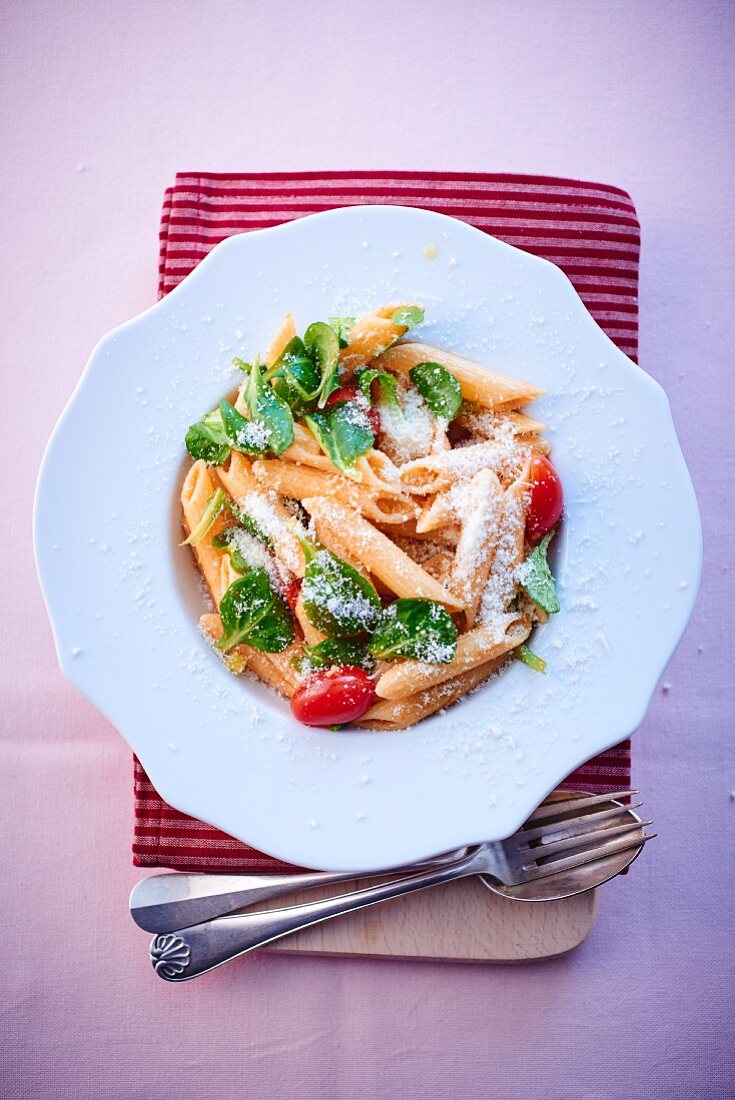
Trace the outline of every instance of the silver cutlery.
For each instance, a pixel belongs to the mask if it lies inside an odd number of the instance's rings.
[[[617,792],[611,795],[578,797],[543,804],[516,834],[505,840],[455,852],[438,863],[402,877],[334,897],[318,899],[290,907],[223,916],[157,935],[150,944],[150,958],[156,974],[168,981],[187,981],[251,950],[316,923],[412,892],[474,874],[482,875],[489,886],[507,897],[539,901],[592,889],[620,871],[655,834],[645,835],[644,827],[650,824],[616,800],[636,792]],[[309,885],[339,880],[311,875]],[[565,884],[545,890],[559,875]],[[245,891],[251,897],[253,887]],[[224,895],[231,898],[236,890]]]
[[[227,915],[270,899],[317,886],[417,871],[423,868],[452,862],[470,849],[464,847],[415,865],[367,872],[303,872],[299,873],[222,875],[177,872],[154,875],[142,880],[132,890],[129,901],[131,916],[137,925],[148,932],[164,933]],[[524,828],[537,819],[544,808],[553,804],[555,818],[585,811],[585,823],[591,827],[621,813],[619,799],[639,793],[633,790],[608,794],[581,796],[570,792],[563,801],[545,802],[525,824]],[[558,878],[547,886],[563,893],[549,893],[548,898],[569,896],[569,885]],[[484,879],[490,889],[505,893],[506,884],[488,874]],[[572,818],[563,824],[574,831],[576,822]]]
[[[222,875],[177,872],[154,875],[140,881],[131,891],[129,903],[132,918],[139,927],[150,932],[162,933],[227,915],[268,899],[314,887],[387,875],[414,872],[420,868],[443,865],[456,859],[458,851],[453,851],[420,864],[368,872],[303,872],[299,873]]]

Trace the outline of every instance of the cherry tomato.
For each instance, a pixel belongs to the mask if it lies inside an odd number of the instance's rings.
[[[561,517],[563,506],[563,493],[562,484],[557,472],[551,463],[545,456],[534,453],[531,458],[530,478],[531,484],[530,502],[526,525],[526,535],[530,543],[538,542],[555,527]]]
[[[366,670],[355,666],[332,667],[312,674],[291,698],[291,708],[295,718],[302,723],[309,726],[328,727],[348,723],[362,716],[372,703],[374,696],[374,685]]]
[[[293,577],[288,583],[285,588],[284,597],[292,611],[295,611],[296,605],[300,595],[302,580],[298,577]]]
[[[331,394],[326,403],[327,407],[345,401],[354,401],[362,396],[356,384],[351,383],[340,387]],[[376,408],[368,407],[360,401],[361,408],[363,407],[369,421],[372,430],[375,435],[379,433],[381,428],[379,412]]]

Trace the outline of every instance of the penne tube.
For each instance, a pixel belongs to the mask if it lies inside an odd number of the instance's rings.
[[[277,653],[260,654],[260,656],[266,657],[272,669],[273,678],[278,681],[280,693],[290,698],[298,687],[300,681],[298,673],[294,665],[294,659],[299,657],[302,652],[301,640],[297,640],[281,652]],[[257,671],[251,657],[250,666]],[[254,654],[259,651],[250,651]]]
[[[297,334],[294,317],[291,313],[287,313],[278,331],[269,345],[265,355],[265,364],[266,368],[272,367],[277,361],[288,344]]]
[[[444,682],[416,693],[400,701],[382,700],[372,705],[362,718],[358,720],[355,724],[363,728],[388,732],[407,728],[432,714],[449,706],[477,687],[502,667],[505,657],[494,660],[490,660]]]
[[[298,685],[298,677],[292,663],[293,656],[300,652],[300,643],[295,643],[280,654],[268,654],[244,645],[237,646],[228,654],[222,654],[226,664],[231,653],[244,662],[248,670],[254,673],[258,678],[283,695],[290,698]],[[207,614],[201,616],[199,623],[201,629],[212,642],[217,642],[222,635],[222,626],[219,614]]]
[[[312,625],[307,616],[301,595],[299,595],[295,609],[295,616],[301,627],[304,637],[305,642],[309,645],[314,645],[324,640],[327,636]]]
[[[449,587],[465,605],[465,622],[468,629],[474,625],[497,547],[503,503],[503,492],[496,474],[491,469],[486,468],[479,471],[462,491],[459,512],[461,523],[461,533],[455,556]]]
[[[296,441],[281,455],[281,459],[285,461],[306,466],[306,467],[318,469],[333,473],[335,472],[335,468],[328,456],[321,452],[316,452]]]
[[[529,484],[530,458],[520,475],[503,494],[500,528],[498,535],[496,551],[480,605],[480,618],[490,623],[494,618],[505,613],[511,599],[515,596],[518,586],[518,570],[524,558],[526,521],[529,498]]]
[[[227,460],[223,465],[215,467],[216,474],[223,487],[232,499],[236,501],[250,491],[259,487],[252,474],[252,458],[232,450]]]
[[[531,627],[529,620],[510,613],[490,625],[478,627],[458,637],[456,654],[452,661],[442,665],[409,660],[395,663],[376,683],[376,694],[382,698],[398,701],[404,700],[417,693],[500,657],[524,642],[530,633]]]
[[[405,490],[420,495],[436,493],[449,488],[458,480],[465,480],[481,469],[488,467],[500,474],[516,477],[530,450],[516,443],[510,449],[505,442],[485,441],[437,454],[432,454],[407,464],[400,470],[400,478]]]
[[[194,529],[199,521],[209,499],[215,491],[217,487],[213,476],[202,459],[192,465],[185,478],[181,492],[181,500],[184,523],[188,535]],[[227,586],[227,573],[222,574],[224,566],[229,564],[228,554],[211,546],[212,538],[226,526],[223,516],[219,516],[206,536],[191,548],[215,604],[217,607]]]
[[[402,523],[414,517],[417,511],[415,503],[406,496],[382,495],[350,481],[336,473],[306,468],[302,465],[275,459],[264,459],[254,463],[252,470],[256,481],[292,499],[302,500],[307,496],[319,495],[337,499],[344,503],[358,508],[363,515],[386,524]]]
[[[497,373],[482,365],[463,358],[451,352],[421,343],[408,342],[394,345],[384,352],[374,364],[377,369],[407,375],[414,366],[424,362],[438,362],[453,374],[460,385],[464,399],[487,409],[514,408],[525,404],[540,396],[543,392],[528,382]]]
[[[476,436],[482,439],[492,439],[507,426],[514,435],[524,437],[535,436],[543,430],[546,425],[517,412],[495,412],[486,409],[470,407],[462,410],[453,423],[471,432]]]
[[[397,309],[403,308],[414,303],[393,303],[374,310],[357,320],[348,334],[348,345],[340,353],[340,363],[346,377],[350,377],[356,368],[370,362],[388,348],[407,331],[407,326],[394,323],[391,318]]]
[[[384,534],[362,517],[358,511],[323,497],[311,497],[304,500],[304,505],[314,519],[320,541],[335,535],[343,541],[352,556],[360,561],[365,569],[383,582],[392,592],[401,597],[422,597],[437,601],[454,610],[463,610],[462,602],[427,573]]]
[[[388,494],[403,495],[403,488],[400,482],[400,471],[386,454],[373,449],[365,455],[360,457],[356,463],[356,468],[362,476],[365,486]]]
[[[416,534],[425,534],[447,526],[456,522],[455,502],[450,492],[444,492],[436,495],[431,503],[423,509],[416,521]]]

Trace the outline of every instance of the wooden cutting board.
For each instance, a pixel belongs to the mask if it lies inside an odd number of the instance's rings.
[[[311,927],[275,943],[267,949],[273,952],[485,962],[521,962],[554,957],[574,949],[585,939],[594,924],[597,906],[596,891],[561,900],[541,903],[523,903],[495,895],[475,876],[382,903],[352,914]],[[357,888],[357,884],[341,883],[337,888],[323,889],[322,896]],[[316,890],[289,900],[289,904],[315,897]],[[275,898],[271,907],[275,908],[279,903]]]
[[[583,942],[596,920],[597,890],[560,900],[537,903],[518,902],[492,893],[476,875],[402,897],[312,927],[276,942],[266,950],[282,953],[359,956],[476,962],[520,962],[550,958],[569,952]],[[365,879],[358,883],[344,883],[319,891],[325,897],[367,885]],[[315,898],[316,890],[289,898],[289,905]],[[570,797],[574,792],[554,791],[549,801]],[[275,898],[269,907],[275,908],[283,902]]]

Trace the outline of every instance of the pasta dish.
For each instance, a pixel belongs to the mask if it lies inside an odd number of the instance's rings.
[[[294,717],[308,725],[338,728],[349,723],[376,730],[403,729],[458,700],[516,658],[541,674],[547,666],[527,645],[532,629],[560,609],[546,554],[562,514],[562,488],[539,423],[521,410],[541,393],[536,387],[405,335],[425,320],[420,305],[393,303],[358,318],[336,317],[310,324],[301,338],[289,313],[261,361],[234,361],[243,374],[242,385],[187,431],[186,446],[192,460],[180,492],[187,546],[191,548],[213,604],[199,625],[233,674],[250,673],[289,699]]]

